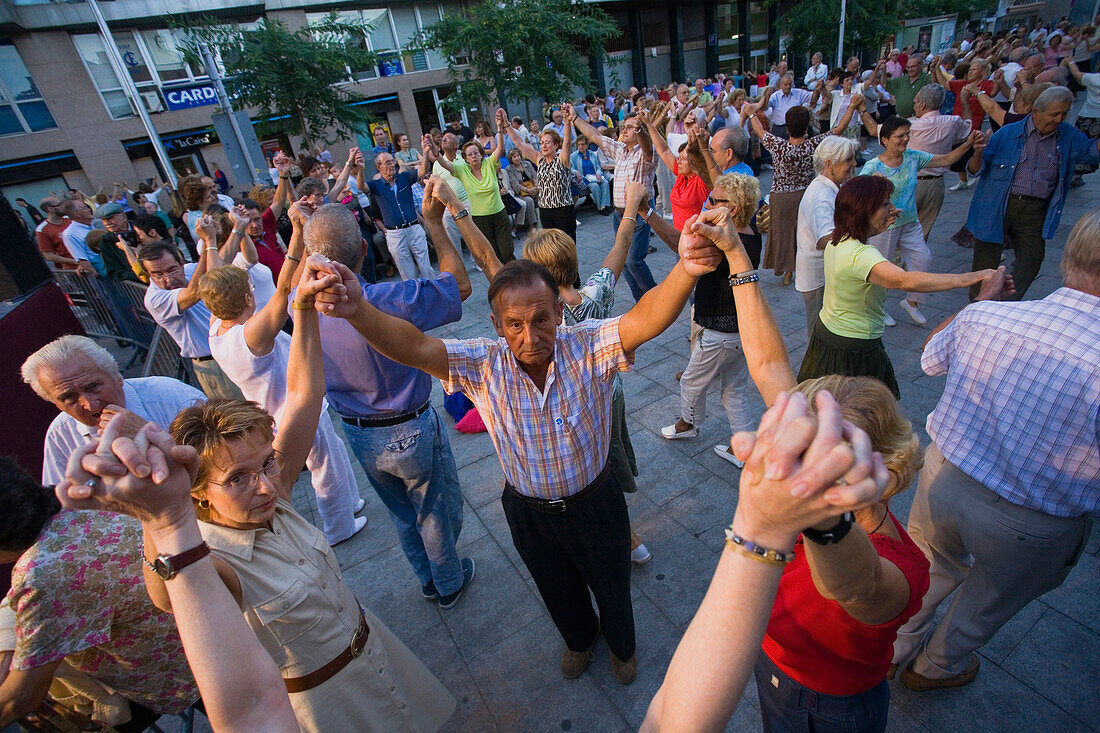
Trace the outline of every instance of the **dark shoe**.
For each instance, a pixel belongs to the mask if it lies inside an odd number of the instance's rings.
[[[619,682],[625,685],[633,682],[636,676],[637,668],[637,659],[636,654],[632,655],[630,659],[626,661],[621,661],[613,652],[610,655],[612,670],[614,675]]]
[[[1072,187],[1076,187],[1083,186],[1085,183],[1081,176],[1076,176],[1071,180],[1070,185]]]
[[[978,655],[972,655],[968,668],[963,672],[954,676],[940,679],[926,677],[913,671],[911,664],[901,672],[901,681],[909,689],[915,691],[923,691],[959,687],[969,684],[978,674],[980,667],[980,661]]]
[[[475,564],[472,558],[462,558],[461,563],[464,578],[463,584],[458,590],[450,594],[439,596],[438,600],[440,608],[445,609],[450,609],[457,603],[464,591],[468,588],[475,576]]]
[[[648,249],[647,254],[651,254],[656,252],[657,250],[656,246],[650,245]]]
[[[886,679],[891,681],[895,679],[898,667],[898,663],[891,663],[889,667]]]
[[[436,600],[439,596],[438,592],[434,584],[434,580],[423,586],[422,587],[422,593],[424,598],[429,601]]]

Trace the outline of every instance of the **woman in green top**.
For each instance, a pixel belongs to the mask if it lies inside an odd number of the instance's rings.
[[[497,176],[500,158],[504,148],[502,126],[508,126],[506,120],[502,125],[499,113],[497,117],[496,143],[488,157],[482,145],[476,139],[463,143],[455,160],[450,161],[432,146],[431,151],[426,150],[425,154],[430,156],[464,185],[468,196],[470,213],[475,224],[492,246],[502,264],[515,260],[512,233],[512,225],[501,197],[501,187]]]
[[[912,292],[936,292],[978,284],[993,285],[998,271],[988,270],[960,274],[907,271],[891,263],[867,241],[870,237],[887,230],[899,213],[890,200],[894,185],[882,176],[860,175],[841,185],[836,197],[834,219],[835,228],[824,250],[825,288],[823,304],[798,375],[799,382],[835,373],[844,376],[870,376],[883,380],[897,399],[900,394],[892,366],[881,339],[884,329],[886,289],[897,289]]]

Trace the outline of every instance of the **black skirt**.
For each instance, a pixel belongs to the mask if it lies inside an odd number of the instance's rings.
[[[890,389],[896,399],[900,400],[900,393],[893,368],[881,338],[867,339],[848,338],[834,334],[818,319],[810,338],[798,376],[799,382],[832,374],[847,376],[867,376],[879,379]]]

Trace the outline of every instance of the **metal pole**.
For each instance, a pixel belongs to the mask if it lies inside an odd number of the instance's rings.
[[[143,102],[134,83],[127,70],[124,62],[98,4],[97,0],[87,0],[99,29],[107,55],[124,90],[141,119],[157,157],[164,171],[164,177],[174,188],[177,184],[177,177],[162,141],[145,109]]]
[[[219,72],[208,44],[201,43],[200,50],[206,72],[214,84],[220,107],[226,114],[228,118],[238,145],[248,165],[250,181],[253,185],[263,182],[257,175],[256,168],[250,156],[245,138],[239,126]]]
[[[840,9],[840,17],[838,37],[838,42],[836,58],[836,68],[844,68],[844,63],[843,54],[845,26],[846,6],[846,0],[841,0]]]

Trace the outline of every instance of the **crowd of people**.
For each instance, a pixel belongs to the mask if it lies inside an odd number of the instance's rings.
[[[561,676],[581,676],[603,636],[616,680],[633,682],[646,629],[636,627],[629,577],[653,556],[631,526],[626,496],[652,477],[631,444],[622,382],[637,352],[668,329],[690,303],[690,353],[679,375],[680,413],[658,432],[668,441],[698,438],[710,385],[718,380],[731,438],[712,447],[729,464],[737,502],[713,579],[650,704],[642,729],[722,729],[754,675],[764,730],[886,730],[892,678],[917,691],[965,686],[980,672],[977,652],[1019,609],[1063,582],[1081,554],[1100,503],[1100,211],[1084,215],[1069,234],[1060,266],[1064,285],[1040,300],[1026,300],[1072,189],[1100,164],[1100,74],[1087,73],[1100,31],[1061,24],[967,37],[941,56],[894,48],[866,70],[857,56],[830,70],[817,52],[797,77],[784,60],[759,77],[739,74],[545,105],[542,118],[526,122],[499,109],[467,127],[459,117],[413,141],[377,126],[371,151],[351,147],[342,166],[328,153],[271,156],[271,182],[230,198],[228,181],[193,174],[159,189],[51,196],[39,202],[38,247],[53,266],[91,277],[147,283],[144,305],[191,362],[199,389],[167,377],[124,378],[112,354],[88,337],[67,335],[34,352],[21,367],[24,381],[60,411],[47,432],[40,478],[0,460],[0,562],[13,562],[12,588],[0,610],[0,727],[31,711],[47,693],[122,731],[142,730],[159,716],[199,704],[217,730],[437,730],[455,710],[456,699],[345,583],[333,548],[367,526],[351,460],[357,460],[387,511],[423,599],[453,610],[476,577],[476,559],[459,552],[464,499],[445,421],[431,404],[432,379],[489,433],[505,478],[500,497],[512,540],[562,640]],[[899,406],[901,391],[882,334],[893,324],[886,291],[901,290],[895,313],[924,326],[923,294],[968,287],[971,304],[933,329],[920,349],[924,372],[948,377],[923,446]],[[953,192],[975,186],[966,222],[952,222],[955,242],[973,249],[972,272],[938,273],[928,243],[954,170]],[[809,346],[796,369],[761,286],[762,266],[803,295]],[[460,320],[473,277],[487,279],[492,338],[439,339],[426,332]],[[576,244],[581,203],[611,222],[603,265],[582,281]],[[299,515],[290,499],[302,470],[314,486],[320,527]],[[646,263],[654,233],[676,260],[660,282]],[[907,526],[894,516],[889,502],[917,483]],[[620,277],[634,302],[622,316],[611,317]],[[1074,126],[1065,121],[1080,90],[1086,95]],[[757,392],[768,409],[761,417],[750,406]]]

